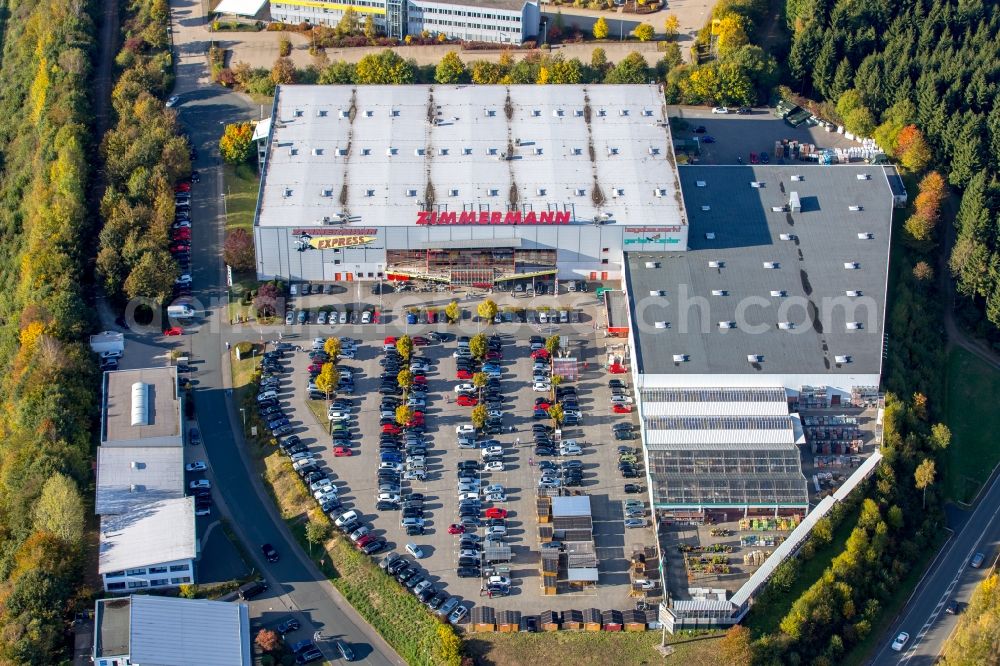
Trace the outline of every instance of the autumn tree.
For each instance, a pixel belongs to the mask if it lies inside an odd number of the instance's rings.
[[[905,224],[906,229],[918,240],[923,241],[930,237],[940,217],[940,207],[947,195],[947,186],[943,177],[935,171],[931,171],[921,180],[918,186],[918,193],[914,200],[914,212]]]
[[[562,424],[565,417],[565,411],[561,404],[557,403],[550,406],[547,411],[549,417],[553,420],[557,427]]]
[[[411,422],[413,418],[414,412],[413,408],[407,405],[399,405],[395,411],[395,420],[401,427]]]
[[[453,300],[454,301],[449,302],[444,311],[449,323],[457,323],[459,320],[461,312],[460,307],[458,302]]]
[[[253,301],[258,317],[274,316],[278,312],[280,301],[282,296],[277,286],[272,282],[265,282],[259,287]]]
[[[477,306],[477,313],[481,319],[485,320],[488,323],[492,323],[499,310],[497,305],[492,299],[485,299]]]
[[[395,345],[396,349],[400,356],[405,361],[409,361],[412,355],[414,348],[414,344],[412,338],[406,334],[397,339]]]
[[[606,51],[602,48],[598,47],[593,49],[590,64],[591,68],[600,73],[605,72],[608,66],[608,61]]]
[[[449,51],[439,62],[435,70],[435,81],[440,84],[456,84],[464,81],[467,74],[465,66],[457,53],[453,51]]]
[[[473,427],[480,431],[484,426],[488,415],[486,406],[483,404],[479,404],[473,408],[470,414],[470,417]]]
[[[149,298],[159,302],[165,302],[172,294],[175,281],[179,275],[179,269],[177,264],[165,249],[152,249],[142,254],[126,279],[123,286],[126,294],[129,298]]]
[[[334,361],[341,355],[342,345],[340,338],[335,336],[331,336],[324,341],[323,349],[330,359]]]
[[[255,269],[255,250],[253,240],[249,233],[244,228],[236,228],[227,233],[224,243],[223,256],[226,263],[234,269],[247,271]]]
[[[365,36],[371,44],[377,38],[377,29],[374,20],[373,15],[369,13],[365,18],[363,31]]]
[[[296,82],[296,73],[294,64],[289,57],[280,57],[275,60],[270,73],[271,80],[275,85],[292,84]]]
[[[474,83],[484,85],[499,84],[504,75],[505,71],[501,64],[483,60],[477,60],[471,63],[471,78]]]
[[[915,471],[914,476],[917,489],[923,491],[923,506],[926,507],[926,489],[933,484],[935,478],[936,470],[935,464],[933,460],[929,458],[925,458],[918,466]]]
[[[318,389],[326,394],[327,401],[335,390],[339,383],[339,372],[333,362],[323,363],[319,374],[316,378],[315,382]]]
[[[386,49],[377,53],[371,53],[363,56],[356,66],[356,79],[359,84],[392,84],[397,85],[413,83],[415,78],[415,67],[413,63],[404,59],[391,49]]]
[[[46,479],[40,496],[34,508],[34,527],[36,531],[48,531],[72,546],[79,545],[83,537],[85,521],[83,500],[74,481],[66,475],[57,472]]]
[[[548,337],[545,341],[545,348],[551,356],[555,356],[556,352],[560,349],[561,339],[557,333]]]
[[[930,441],[937,449],[942,450],[947,449],[951,442],[952,434],[948,426],[942,423],[932,425]]]
[[[742,625],[734,625],[725,634],[719,644],[719,654],[722,662],[730,666],[749,666],[753,663],[752,640],[750,630]]]
[[[652,40],[655,35],[655,31],[652,25],[646,23],[642,23],[633,30],[634,36],[641,42],[646,42]]]
[[[929,164],[932,158],[931,150],[924,135],[916,126],[911,124],[900,130],[896,138],[895,152],[903,167],[909,170],[917,172],[923,171]]]
[[[480,371],[473,374],[472,378],[472,382],[475,387],[480,390],[486,386],[488,382],[489,376],[484,372]]]
[[[594,39],[600,40],[607,39],[609,32],[609,27],[607,22],[602,15],[594,24],[592,30]]]
[[[675,40],[679,35],[679,31],[680,23],[678,17],[672,13],[666,17],[664,25],[666,40]]]
[[[279,57],[287,57],[291,55],[292,48],[292,44],[290,40],[286,35],[282,35],[279,40]]]
[[[488,343],[485,334],[479,333],[471,338],[469,348],[471,355],[478,360],[483,360],[488,350]]]
[[[262,628],[258,632],[255,638],[256,645],[264,652],[273,652],[279,649],[281,644],[278,634],[273,630]]]
[[[745,19],[741,16],[735,13],[731,13],[719,18],[715,30],[717,38],[717,47],[719,55],[723,56],[741,46],[747,44],[749,40],[745,28]]]
[[[330,532],[330,527],[328,522],[310,519],[306,524],[305,537],[310,546],[310,556],[312,552],[313,545],[321,545],[329,538]]]
[[[414,374],[408,369],[403,369],[398,372],[396,377],[398,386],[407,392],[413,385]]]
[[[357,12],[351,8],[347,8],[342,17],[334,29],[334,33],[339,38],[349,37],[357,32],[359,23]]]
[[[637,52],[632,52],[621,60],[613,67],[609,69],[603,82],[611,84],[635,84],[644,83],[647,78],[648,66],[643,56]]]
[[[934,270],[932,266],[925,261],[918,261],[914,266],[912,272],[915,279],[921,282],[926,282],[932,280],[934,276]]]
[[[223,160],[230,164],[242,164],[249,161],[254,152],[252,138],[254,129],[252,123],[247,122],[232,123],[225,126],[223,134],[219,141],[219,150]]]

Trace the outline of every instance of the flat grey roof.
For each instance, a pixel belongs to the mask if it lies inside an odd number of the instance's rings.
[[[642,374],[879,374],[880,368],[893,199],[877,166],[753,166],[680,166],[683,199],[690,216],[689,251],[626,253],[625,276],[637,345],[636,360]],[[802,211],[771,210],[789,204],[793,192],[798,194]],[[751,366],[749,355],[763,356],[763,361]]]
[[[165,666],[188,666],[195,663],[201,666],[250,666],[252,660],[248,608],[247,604],[216,601],[135,595],[132,599],[131,662],[138,664],[155,664]]]
[[[572,223],[593,224],[596,215],[606,215],[605,225],[686,224],[662,93],[657,85],[445,85],[361,86],[283,85],[277,89],[255,225],[303,228],[330,223],[339,226],[416,226],[418,211],[460,212],[504,212],[511,206],[525,215],[570,210]],[[595,197],[595,181],[604,197]]]
[[[125,513],[139,505],[159,500],[184,497],[184,468],[182,447],[116,447],[100,446],[97,452],[97,486],[95,512],[99,515]]]
[[[177,371],[175,365],[164,367],[105,372],[102,417],[102,445],[125,446],[139,444],[143,446],[182,446],[181,411],[177,385]],[[147,425],[132,425],[132,387],[136,382],[150,385]]]
[[[101,516],[99,547],[99,574],[183,560],[194,559],[197,555],[197,541],[195,531],[194,498],[189,496],[152,502],[141,505],[126,514]]]
[[[586,495],[580,495],[576,496],[556,496],[552,498],[552,517],[575,517],[580,516],[591,517],[591,512],[590,497]]]
[[[131,605],[130,598],[97,599],[95,614],[95,639],[94,654],[96,658],[122,656],[127,655],[129,651],[130,617]]]
[[[887,166],[883,168],[887,180],[893,194],[899,196],[905,196],[907,193],[905,186],[897,170],[894,166]]]
[[[606,309],[609,328],[622,328],[628,326],[628,321],[627,310],[628,302],[623,291],[617,290],[609,290],[604,293],[606,301]]]

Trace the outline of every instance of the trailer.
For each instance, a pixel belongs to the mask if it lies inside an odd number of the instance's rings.
[[[89,343],[91,348],[95,353],[100,354],[107,352],[123,353],[125,344],[124,334],[113,331],[105,331],[98,334],[90,336]]]

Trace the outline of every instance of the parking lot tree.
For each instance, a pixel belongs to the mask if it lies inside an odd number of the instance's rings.
[[[262,628],[258,632],[255,638],[255,642],[258,647],[265,652],[272,652],[277,650],[280,646],[280,640],[278,634],[273,630]],[[307,528],[307,536],[308,534],[308,526]]]
[[[487,417],[487,409],[485,405],[480,404],[472,409],[470,416],[473,427],[479,430],[484,427]]]
[[[331,359],[336,360],[339,356],[341,352],[341,342],[339,337],[329,337],[324,341],[323,348],[326,353]]]
[[[486,335],[482,333],[478,333],[470,339],[469,348],[471,355],[478,360],[483,360],[488,350],[488,344]]]
[[[600,40],[607,39],[609,32],[609,27],[607,21],[601,16],[594,24],[592,30],[594,38]]]
[[[553,420],[556,426],[561,425],[565,417],[564,408],[559,404],[557,403],[550,406],[548,410],[549,417]]]
[[[324,363],[319,374],[316,379],[316,386],[326,394],[328,400],[336,388],[339,382],[339,373],[334,363]]]
[[[414,343],[408,335],[404,335],[397,339],[395,345],[397,351],[404,361],[409,361],[412,355],[414,347]]]
[[[310,556],[312,553],[312,547],[315,545],[321,545],[329,538],[330,532],[329,521],[310,519],[307,523],[305,531],[305,536],[307,541],[310,545]]]
[[[398,372],[397,377],[397,384],[405,391],[409,391],[413,384],[413,372],[407,369],[403,369]]]
[[[395,411],[395,419],[397,423],[402,426],[408,423],[412,420],[414,412],[413,408],[407,405],[399,405]]]
[[[124,291],[129,298],[137,298],[144,297],[152,299],[158,302],[164,302],[173,292],[174,283],[179,275],[179,269],[177,264],[165,249],[154,248],[142,254],[126,279],[124,285]]]
[[[492,323],[499,310],[497,305],[492,299],[485,299],[478,305],[477,310],[478,315],[488,323]]]
[[[234,269],[247,271],[253,269],[255,265],[255,253],[253,240],[249,233],[243,228],[236,228],[227,233],[224,243],[224,250],[223,254],[225,262]]]
[[[449,302],[444,311],[449,323],[457,323],[461,313],[459,303],[453,300],[454,301]]]
[[[481,390],[488,382],[488,375],[483,372],[477,372],[473,374],[472,381],[473,384],[476,388]]]
[[[550,380],[551,386],[554,388],[560,386],[566,379],[561,375],[553,375]]]
[[[560,337],[557,333],[548,337],[545,341],[545,349],[549,352],[550,356],[554,357],[557,352],[560,348],[560,344],[561,342]]]
[[[455,84],[464,82],[467,76],[467,72],[464,64],[456,52],[450,50],[441,60],[438,64],[435,70],[435,81],[440,84]]]
[[[272,282],[264,282],[259,288],[254,298],[253,302],[258,317],[265,317],[274,316],[277,312],[281,294],[277,286]]]
[[[638,40],[642,42],[651,41],[655,35],[655,31],[652,25],[647,23],[642,23],[634,29],[633,33]]]

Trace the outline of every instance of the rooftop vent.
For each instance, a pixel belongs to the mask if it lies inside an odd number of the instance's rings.
[[[702,205],[701,208],[702,211],[706,212],[711,210],[711,209],[710,205]]]
[[[714,260],[708,262],[708,267],[711,268],[721,268],[725,267],[725,262],[723,261],[718,261]]]
[[[870,232],[862,232],[857,234],[859,240],[874,240],[874,234]]]
[[[706,232],[704,237],[708,240],[715,240],[716,236],[715,232]]]
[[[857,262],[845,262],[844,264],[844,268],[848,270],[855,270],[860,269],[860,264]]]
[[[365,117],[369,117],[370,118],[374,116],[374,112],[371,110],[366,110],[364,113]]]
[[[862,211],[863,207],[859,205],[852,205],[848,207],[849,211],[856,212]]]
[[[652,261],[648,261],[644,263],[645,267],[645,268],[652,269],[659,268],[660,265],[659,262]]]
[[[345,156],[349,153],[348,152],[347,148],[337,148],[336,152],[338,156]]]
[[[706,187],[707,184],[706,181],[700,180],[698,181],[696,181],[696,186],[699,187]]]
[[[546,196],[547,190],[544,188],[537,188],[536,191],[536,196],[537,196],[541,197]]]
[[[835,362],[839,364],[848,364],[852,362],[852,357],[848,355],[835,355]]]
[[[772,206],[771,208],[772,212],[787,212],[788,208],[787,206]]]
[[[332,188],[323,188],[321,192],[321,196],[326,197],[331,197],[333,193],[333,192]]]
[[[535,147],[533,151],[535,155],[542,155],[543,153],[543,148],[541,147]]]
[[[856,322],[847,322],[845,327],[849,330],[862,330],[864,327],[863,323],[855,321]]]
[[[648,117],[652,117],[653,113],[653,111],[649,109],[644,109],[643,112],[643,116]]]
[[[629,116],[629,110],[627,109],[620,109],[619,111],[619,115],[623,117],[625,117]]]
[[[801,175],[791,175],[791,180],[795,182],[800,182],[804,180],[804,177]]]
[[[778,322],[778,328],[782,330],[790,330],[794,329],[795,325],[791,322]]]
[[[656,188],[654,191],[655,196],[658,197],[663,197],[667,195],[667,190],[663,188]]]
[[[576,196],[585,196],[586,194],[586,190],[582,188],[576,188],[575,191]]]
[[[719,321],[717,326],[721,329],[736,329],[736,321]]]
[[[582,155],[582,148],[577,147],[572,149],[573,156],[574,155]]]
[[[338,114],[340,118],[345,118],[343,119],[349,118],[349,114],[350,115],[348,110],[340,110]]]
[[[747,356],[747,361],[752,364],[759,364],[764,362],[764,356],[759,354],[751,354]]]
[[[473,148],[466,147],[464,148],[463,149],[463,155],[472,155],[473,150],[471,149]]]
[[[760,189],[765,187],[765,183],[760,181],[753,181],[749,183],[751,187],[754,188]]]
[[[779,269],[780,267],[780,263],[778,262],[763,262],[763,267],[766,269]]]
[[[608,147],[608,152],[609,156],[614,156],[619,154],[619,148],[617,147]]]
[[[574,111],[574,116],[579,117],[583,117],[584,113],[583,109],[577,109],[575,110]]]
[[[675,363],[687,362],[689,360],[689,356],[686,354],[674,354],[672,357]]]
[[[553,112],[553,116],[556,117],[563,117],[564,115],[564,110],[562,109],[554,109]]]
[[[726,290],[712,290],[711,293],[714,296],[726,296],[728,295],[728,291]]]
[[[324,109],[317,109],[316,116],[319,117],[326,117],[328,112]]]
[[[848,290],[845,292],[846,296],[853,297],[859,297],[863,295],[863,292],[859,290]]]
[[[295,109],[294,112],[294,117],[301,117],[304,115],[304,111],[301,109]]]
[[[441,156],[445,156],[449,154],[449,149],[447,148],[439,148],[437,153]]]
[[[285,188],[283,191],[283,197],[286,198],[290,197],[293,193],[291,188]]]
[[[860,173],[856,175],[857,180],[870,180],[871,176],[867,173]]]
[[[531,115],[534,117],[540,117],[541,113],[542,112],[538,109],[533,109]]]
[[[150,385],[140,382],[132,383],[131,392],[131,426],[144,426],[149,425],[148,402]]]
[[[417,190],[415,189],[409,189],[405,192],[408,197],[415,197],[417,194]]]
[[[785,233],[786,234],[779,234],[779,236],[780,240],[787,241],[793,241],[797,240],[797,236],[793,234],[789,234]]]
[[[670,326],[668,322],[664,321],[656,321],[653,326],[657,329],[668,329]]]
[[[449,195],[453,197],[457,197],[459,194],[459,190],[457,189],[450,189],[449,191]]]
[[[311,152],[313,156],[321,156],[323,153],[323,149],[321,148],[313,148]]]
[[[495,117],[496,115],[496,110],[494,109],[488,109],[484,112],[487,117]]]
[[[653,297],[661,297],[666,296],[666,291],[664,290],[650,290],[649,295]]]
[[[499,150],[495,147],[491,147],[487,149],[487,151],[488,155],[493,156],[497,155]]]
[[[654,156],[659,154],[660,152],[660,148],[655,146],[651,146],[647,149],[649,154]]]
[[[775,297],[784,298],[782,297],[787,297],[788,293],[786,290],[770,290],[770,296]]]
[[[369,148],[363,148],[361,151],[362,156],[370,156],[371,154],[371,149]]]
[[[388,156],[392,156],[398,154],[398,149],[396,148],[391,147],[386,150],[386,155]]]
[[[401,112],[397,109],[391,109],[390,113],[391,117],[399,117],[400,113]]]
[[[373,189],[367,189],[366,192],[366,196],[369,197],[374,197],[375,195],[375,190]]]
[[[414,155],[417,156],[424,156],[426,152],[424,148],[416,148],[414,151]]]
[[[499,190],[495,188],[490,188],[488,191],[489,196],[494,197],[498,196],[499,194]]]
[[[612,196],[616,198],[621,197],[625,195],[625,190],[622,188],[613,188],[612,191]]]
[[[290,156],[294,156],[298,154],[298,149],[295,147],[290,147],[288,152]]]
[[[607,113],[605,108],[604,110],[603,108],[598,110],[598,116],[601,117],[606,117]]]

